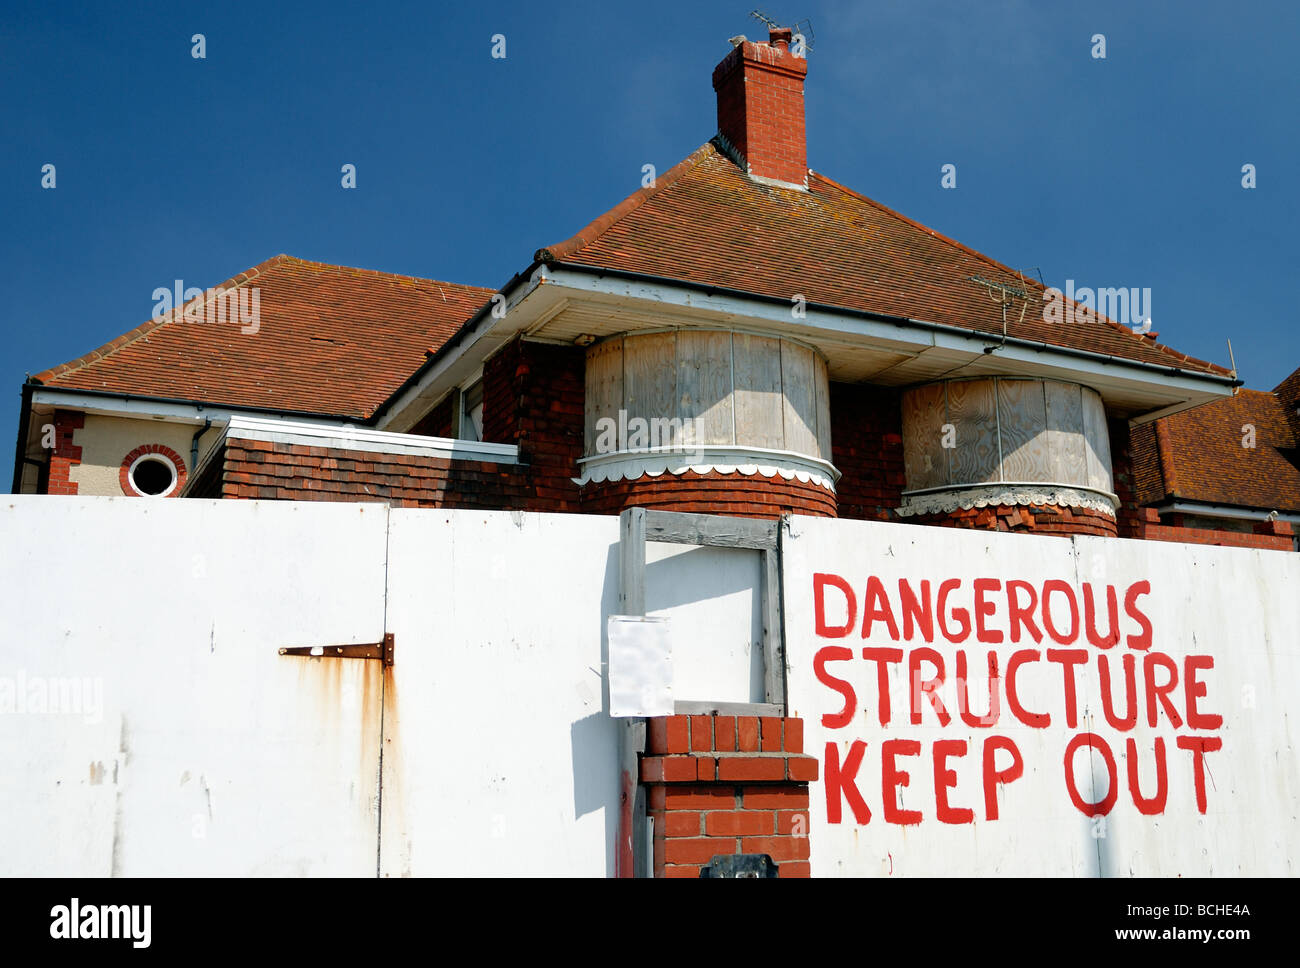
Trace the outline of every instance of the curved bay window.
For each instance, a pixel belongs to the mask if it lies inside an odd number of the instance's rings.
[[[824,358],[812,348],[790,339],[729,331],[680,329],[615,336],[595,344],[587,350],[585,443],[581,483],[683,473],[687,471],[756,474],[813,481],[833,491],[838,474],[831,462],[828,374]]]
[[[1097,392],[1077,384],[1033,378],[992,377],[940,382],[906,390],[902,397],[904,456],[906,483],[900,515],[942,513],[979,506],[1049,505],[1089,509],[1113,516],[1119,502],[1113,492],[1111,455],[1103,401]]]

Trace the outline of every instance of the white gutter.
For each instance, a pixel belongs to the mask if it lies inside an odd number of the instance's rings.
[[[1153,507],[1159,513],[1185,513],[1208,517],[1251,520],[1267,520],[1271,518],[1300,526],[1300,513],[1273,512],[1189,501],[1172,501]]]
[[[75,390],[37,387],[32,394],[32,405],[77,410],[90,414],[140,419],[158,419],[168,422],[191,424],[201,424],[211,418],[215,425],[247,411],[218,406],[177,403],[140,398],[133,395],[111,396],[98,393],[80,393]],[[272,414],[265,414],[264,419],[271,421],[291,420],[296,423],[324,426],[340,426],[340,421],[297,416],[282,418]]]

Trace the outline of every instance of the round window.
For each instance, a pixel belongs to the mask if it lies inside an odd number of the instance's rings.
[[[122,493],[128,496],[145,496],[165,497],[178,495],[186,483],[186,466],[180,456],[172,449],[160,444],[148,444],[136,448],[126,455],[120,466],[119,475]]]
[[[174,467],[164,459],[152,456],[139,459],[132,469],[130,477],[132,485],[139,493],[149,496],[157,496],[169,492],[175,483],[176,475]]]

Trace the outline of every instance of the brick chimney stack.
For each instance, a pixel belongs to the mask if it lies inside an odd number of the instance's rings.
[[[792,31],[788,28],[771,29],[768,43],[744,41],[735,46],[713,71],[713,86],[717,94],[719,132],[741,158],[748,173],[754,177],[803,188],[807,182],[807,168],[803,88],[807,70],[807,60],[791,51]]]

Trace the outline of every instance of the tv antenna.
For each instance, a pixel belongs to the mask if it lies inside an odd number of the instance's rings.
[[[1023,322],[1028,305],[1028,293],[1023,274],[1019,273],[1021,286],[1015,286],[997,282],[978,275],[969,276],[970,280],[987,288],[992,301],[1000,305],[1002,320],[1002,339],[998,344],[986,346],[982,352],[989,354],[1004,346],[1008,335],[1008,322],[1007,309],[1017,297],[1023,301],[1022,308],[1018,322]]]
[[[803,46],[806,51],[812,51],[814,42],[814,35],[810,19],[806,18],[795,23],[788,28],[796,38],[802,38]],[[757,9],[750,12],[750,16],[764,24],[771,30],[783,30],[783,26]]]

